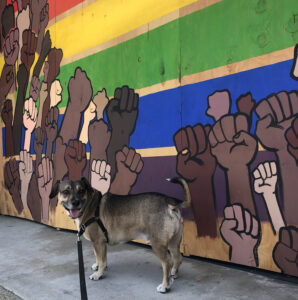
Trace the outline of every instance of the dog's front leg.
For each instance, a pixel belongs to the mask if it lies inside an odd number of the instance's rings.
[[[96,264],[92,266],[92,269],[95,270],[97,269],[98,270],[91,275],[88,277],[92,280],[99,280],[102,276],[106,268],[107,264],[107,247],[106,242],[93,242],[94,252],[96,259]]]

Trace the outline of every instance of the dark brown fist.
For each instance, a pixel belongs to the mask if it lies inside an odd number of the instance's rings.
[[[82,176],[83,171],[86,165],[87,160],[86,157],[86,145],[81,142],[77,140],[71,140],[68,145],[65,152],[65,161],[69,171],[69,179],[72,180],[77,180],[81,178]]]
[[[20,189],[20,180],[19,169],[18,164],[15,158],[13,158],[6,162],[4,169],[4,178],[5,186],[9,191],[9,192],[12,197],[15,207],[20,215],[23,209],[23,205],[19,189]]]
[[[4,47],[4,54],[5,62],[9,65],[14,65],[17,59],[19,51],[19,32],[18,28],[11,30],[7,37],[6,36]]]
[[[188,126],[178,131],[174,136],[174,142],[178,153],[177,156],[177,173],[187,180],[191,181],[199,179],[203,176],[211,177],[213,174],[216,166],[215,159],[211,154],[210,147],[208,139],[208,135],[210,130],[210,126],[205,126],[198,124],[193,127]]]
[[[21,51],[21,59],[25,66],[28,72],[29,72],[31,68],[35,58],[35,54],[37,43],[37,38],[36,38],[34,33],[30,30],[28,29],[23,31],[23,45]]]
[[[281,269],[283,273],[294,276],[298,276],[298,229],[292,225],[288,227],[284,227],[280,229],[279,236],[279,240],[274,248],[273,253],[273,258],[277,266]]]
[[[12,101],[8,99],[4,102],[4,106],[2,112],[1,111],[1,116],[4,122],[6,127],[11,127],[12,125],[13,116],[12,111]]]
[[[114,131],[118,132],[122,132],[129,137],[134,131],[138,114],[139,95],[135,93],[133,89],[131,89],[127,86],[123,86],[122,88],[117,88],[114,94],[114,98],[107,103],[106,109],[108,120],[113,132]]]
[[[57,134],[58,129],[58,125],[59,109],[55,106],[56,107],[52,107],[49,111],[46,118],[46,132],[47,140],[49,143],[53,143],[55,141]]]

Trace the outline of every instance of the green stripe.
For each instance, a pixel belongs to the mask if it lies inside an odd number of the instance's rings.
[[[104,87],[107,89],[108,95],[112,95],[115,88],[126,84],[134,88],[138,89],[169,80],[196,73],[293,46],[298,42],[298,23],[297,19],[298,11],[298,0],[225,0],[216,4],[176,20],[133,39],[62,67],[59,77],[63,88],[61,108],[66,105],[68,97],[67,86],[70,76],[73,76],[75,68],[79,66],[86,71],[91,81],[95,93]]]

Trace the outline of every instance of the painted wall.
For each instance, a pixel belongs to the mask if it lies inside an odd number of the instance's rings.
[[[179,175],[188,180],[192,198],[192,207],[183,211],[185,227],[181,250],[186,255],[191,254],[260,268],[298,276],[298,164],[298,62],[298,2],[294,0],[165,0],[127,1],[115,0],[70,0],[64,1],[42,0],[20,0],[16,1],[0,1],[0,51],[0,98],[1,104],[0,213],[30,219],[57,227],[75,229],[74,222],[68,218],[56,199],[49,200],[50,190],[55,180],[89,178],[93,187],[101,191],[122,194],[156,191],[183,199],[181,188],[164,180]]]

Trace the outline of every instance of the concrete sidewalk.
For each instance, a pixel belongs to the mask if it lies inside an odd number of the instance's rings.
[[[180,277],[174,282],[170,293],[162,295],[156,292],[157,285],[161,282],[162,272],[159,262],[150,249],[131,244],[109,247],[108,252],[108,270],[104,278],[99,281],[92,281],[87,278],[92,272],[90,267],[95,261],[92,250],[91,243],[83,239],[83,245],[87,287],[89,299],[176,299],[274,299],[297,299],[298,291],[298,285],[261,275],[190,258],[185,258],[180,270]],[[53,300],[80,299],[76,239],[76,235],[71,232],[60,231],[43,225],[11,217],[0,216],[0,285],[24,300],[37,300],[48,299]],[[6,298],[2,297],[0,287],[0,299],[19,299],[12,295]]]

